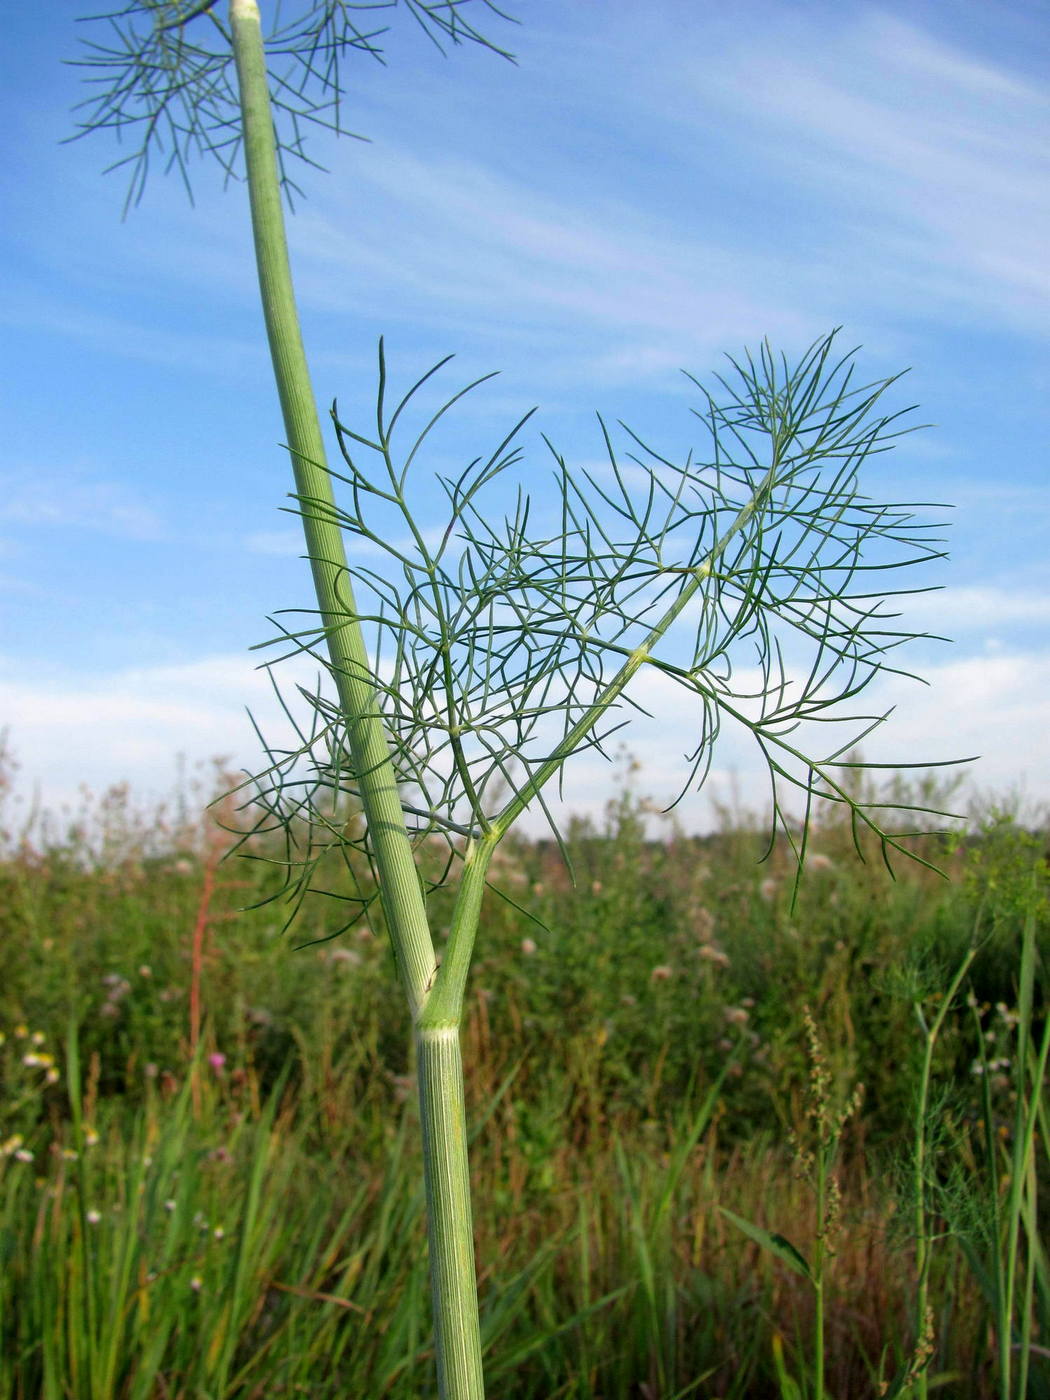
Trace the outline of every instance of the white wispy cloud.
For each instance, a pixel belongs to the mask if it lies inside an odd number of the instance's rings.
[[[342,305],[385,304],[394,311],[482,333],[525,351],[542,343],[556,374],[584,348],[586,361],[613,379],[660,373],[736,342],[743,329],[794,339],[814,333],[815,316],[787,293],[780,268],[729,244],[668,233],[666,225],[617,200],[571,202],[473,163],[452,157],[436,163],[387,145],[380,160],[356,164],[354,181],[337,183],[320,209],[305,211],[296,228],[296,242],[305,262],[300,284],[310,302],[330,312]],[[374,218],[386,227],[383,240],[351,214],[361,203],[360,183],[368,189]],[[557,349],[562,329],[573,338]],[[339,194],[348,182],[354,195]]]
[[[716,40],[716,63],[706,46],[663,44],[644,82],[650,105],[625,82],[619,101],[652,124],[642,129],[674,168],[665,195],[655,203],[624,198],[612,182],[614,164],[601,148],[587,178],[566,181],[573,152],[552,146],[551,161],[563,178],[550,180],[456,156],[413,153],[393,140],[339,154],[335,179],[297,221],[293,235],[304,265],[300,284],[310,303],[329,312],[359,307],[498,342],[525,355],[542,347],[552,377],[582,370],[608,380],[659,377],[760,333],[794,344],[823,331],[845,307],[892,337],[890,317],[915,310],[954,325],[978,315],[997,324],[1043,329],[1050,290],[1045,253],[1050,225],[1050,158],[1043,138],[1050,95],[910,22],[864,8],[826,28],[818,17],[770,15],[770,24]],[[744,223],[722,215],[708,190],[716,154],[725,163],[755,169],[768,213]],[[664,116],[655,103],[682,82],[690,86],[694,124]],[[634,51],[610,59],[629,68]]]
[[[0,474],[0,518],[15,524],[42,527],[74,527],[130,539],[143,540],[158,539],[165,531],[160,513],[124,482],[92,479],[67,471],[36,471]]]
[[[695,65],[694,80],[701,109],[713,92],[743,126],[754,125],[748,156],[760,156],[759,144],[808,188],[831,215],[847,221],[851,237],[839,240],[837,263],[847,256],[855,287],[866,281],[879,298],[915,298],[925,314],[949,304],[1033,330],[1044,327],[1050,288],[1046,256],[1050,219],[1050,149],[1045,140],[1050,94],[971,53],[936,38],[919,25],[874,9],[859,9],[813,42],[817,16],[802,26],[773,23],[733,48],[713,72],[709,64]]]
[[[179,753],[192,762],[222,757],[234,767],[257,771],[265,761],[244,709],[249,707],[269,740],[280,745],[292,738],[267,676],[243,656],[218,655],[183,665],[128,669],[84,679],[71,673],[23,671],[10,659],[0,665],[0,704],[11,749],[21,766],[21,790],[38,792],[45,808],[76,804],[81,783],[99,791],[124,778],[138,794],[151,800],[171,793]],[[1004,796],[1020,784],[1033,802],[1050,803],[1050,658],[1033,651],[969,656],[923,668],[928,687],[894,676],[879,682],[853,709],[874,713],[893,710],[890,720],[861,746],[870,761],[923,765],[980,755],[967,771],[973,789]],[[687,754],[695,744],[697,715],[678,687],[655,671],[642,671],[632,695],[653,717],[635,716],[621,740],[642,763],[638,789],[664,805],[676,795],[688,771]],[[745,805],[761,813],[768,808],[768,779],[748,736],[727,726],[715,754],[716,765],[702,793],[688,795],[678,812],[687,829],[711,825],[710,797],[726,799],[735,784]],[[551,791],[551,805],[560,816],[576,811],[598,816],[613,793],[615,770],[596,756],[584,754],[568,765],[563,802]],[[283,692],[295,702],[295,683],[313,687],[317,676],[307,661],[281,666]],[[526,819],[525,830],[542,831],[544,819],[536,812]],[[834,746],[827,735],[815,739],[817,754]]]

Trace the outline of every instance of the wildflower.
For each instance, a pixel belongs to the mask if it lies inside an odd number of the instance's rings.
[[[695,931],[703,944],[709,941],[714,931],[715,921],[713,914],[705,907],[701,906],[695,910],[692,917]]]
[[[8,1138],[0,1147],[0,1155],[9,1156],[16,1152],[22,1145],[24,1140],[22,1134],[16,1133]]]
[[[85,1147],[92,1147],[98,1144],[99,1138],[97,1131],[91,1127],[85,1127],[83,1135]]]
[[[30,1053],[22,1056],[22,1064],[27,1067],[35,1067],[41,1064],[40,1057],[34,1053]]]
[[[176,1207],[176,1200],[169,1198],[164,1201],[164,1208],[166,1212],[171,1213],[175,1211]]]
[[[44,1033],[37,1031],[32,1033],[30,1037],[32,1044],[38,1047],[44,1044],[46,1039]]]
[[[593,880],[591,887],[591,891],[592,895],[596,896],[601,894],[603,889],[603,883],[599,880]]]
[[[86,1213],[86,1219],[89,1224],[96,1225],[102,1220],[101,1213],[96,1209],[89,1209]]]
[[[32,1163],[34,1159],[33,1153],[29,1150],[25,1148],[19,1148],[13,1154],[16,1159],[23,1163]]]
[[[810,854],[807,858],[807,864],[811,871],[820,871],[827,870],[833,867],[834,862],[827,855],[817,852]]]
[[[189,1286],[192,1291],[199,1293],[203,1286],[203,1281],[199,1275],[195,1275],[190,1279]]]
[[[24,1023],[21,1023],[14,1027],[13,1033],[16,1039],[24,1039],[28,1037],[29,1033],[28,1028]]]
[[[173,863],[172,872],[181,875],[187,875],[192,873],[193,869],[193,865],[191,861],[184,858],[180,858]]]
[[[359,966],[361,961],[360,955],[351,949],[340,948],[332,951],[329,956],[329,961],[333,963],[341,963],[350,966]]]
[[[759,891],[762,898],[767,901],[772,901],[776,894],[778,886],[778,882],[772,878],[766,878],[760,884]]]
[[[156,1079],[159,1072],[159,1068],[157,1064],[153,1062],[148,1062],[144,1067],[144,1074],[147,1079]]]
[[[214,1071],[217,1073],[221,1072],[226,1063],[226,1057],[224,1053],[220,1052],[214,1052],[208,1055],[208,1061]]]
[[[533,939],[529,937],[525,937],[521,941],[520,945],[522,954],[526,956],[533,956],[537,951],[537,945]]]
[[[62,1160],[69,1162],[73,1162],[77,1160],[79,1155],[74,1149],[66,1148],[61,1151]]]
[[[698,951],[699,956],[703,960],[711,962],[719,966],[729,966],[730,961],[727,955],[719,948],[715,945],[711,944],[702,944]]]
[[[52,1084],[57,1083],[60,1077],[58,1070],[54,1068],[49,1068],[45,1075],[45,1082],[48,1084]]]
[[[651,982],[667,981],[673,976],[673,969],[667,965],[657,965],[651,970],[650,977]]]
[[[152,977],[152,968],[147,964],[143,964],[138,967],[138,972],[141,977],[145,979],[148,979]]]
[[[745,1025],[749,1019],[749,1011],[743,1007],[725,1007],[724,1012],[725,1020],[731,1025]]]
[[[220,1241],[225,1238],[225,1233],[224,1228],[220,1226],[215,1226],[212,1232],[212,1235],[215,1240]]]

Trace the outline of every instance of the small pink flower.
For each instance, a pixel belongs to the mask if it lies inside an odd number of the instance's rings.
[[[226,1063],[226,1055],[220,1052],[214,1052],[208,1055],[208,1062],[216,1073],[221,1072]]]

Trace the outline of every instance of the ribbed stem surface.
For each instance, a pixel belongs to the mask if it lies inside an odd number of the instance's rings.
[[[419,1094],[423,1136],[432,1292],[434,1301],[437,1370],[441,1400],[484,1400],[484,1393],[473,1242],[462,1062],[458,1026],[416,1031]]]

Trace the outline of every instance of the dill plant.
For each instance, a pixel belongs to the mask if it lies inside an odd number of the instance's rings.
[[[508,514],[499,482],[521,462],[524,419],[459,475],[441,479],[447,513],[438,531],[417,516],[415,483],[436,428],[475,384],[451,394],[408,426],[444,361],[395,397],[380,345],[375,420],[368,428],[333,417],[337,464],[330,464],[301,338],[284,228],[283,201],[297,190],[292,173],[310,124],[345,132],[340,62],[352,51],[379,57],[381,32],[365,22],[400,8],[438,42],[472,42],[505,53],[473,24],[472,15],[505,17],[490,0],[390,0],[374,4],[306,0],[293,18],[276,5],[265,41],[256,0],[134,0],[103,20],[81,61],[93,86],[80,128],[130,137],[128,203],[138,201],[155,158],[187,178],[192,157],[214,156],[228,177],[246,171],[262,307],[318,606],[302,627],[280,626],[282,651],[314,657],[331,684],[302,694],[310,713],[290,750],[274,750],[252,794],[266,829],[284,832],[286,887],[294,911],[314,888],[325,856],[363,854],[374,877],[352,911],[382,912],[414,1030],[424,1151],[438,1384],[447,1400],[477,1400],[483,1393],[459,1030],[471,958],[495,851],[526,808],[541,807],[572,756],[602,747],[643,699],[637,684],[648,675],[677,687],[696,713],[680,792],[702,783],[723,724],[749,732],[769,768],[772,822],[803,866],[813,803],[828,800],[847,809],[856,840],[873,833],[885,857],[908,846],[841,774],[862,764],[844,758],[885,716],[842,712],[912,636],[887,609],[895,570],[940,557],[939,541],[905,504],[877,504],[859,491],[858,470],[909,428],[883,401],[894,380],[863,383],[830,334],[792,363],[767,346],[734,360],[712,391],[694,380],[702,445],[682,462],[670,459],[627,428],[601,425],[605,470],[576,470],[548,443],[556,511],[534,509],[522,488]],[[428,919],[427,893],[442,883],[457,889],[447,942],[439,959]],[[438,839],[447,851],[440,876],[424,881],[416,855]],[[376,569],[345,548],[346,537],[386,556]],[[338,816],[349,796],[361,807],[360,828]],[[789,791],[801,794],[801,822],[784,805]],[[817,738],[821,721],[835,721],[831,742]]]

